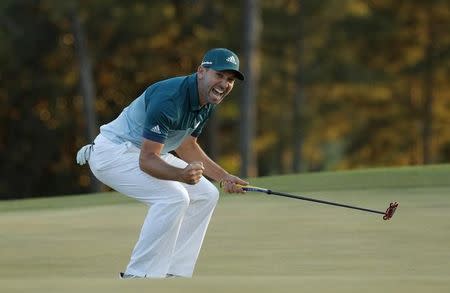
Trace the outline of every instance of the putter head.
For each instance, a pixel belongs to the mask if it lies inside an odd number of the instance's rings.
[[[383,217],[383,220],[387,220],[391,219],[395,212],[398,206],[398,202],[393,202],[392,204],[391,202],[385,213]]]

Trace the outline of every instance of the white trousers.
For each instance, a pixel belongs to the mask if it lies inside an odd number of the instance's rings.
[[[100,134],[96,139],[89,160],[89,165],[93,173],[100,181],[119,192],[142,202],[149,206],[149,210],[142,227],[140,236],[135,246],[125,273],[141,277],[158,278],[164,278],[167,273],[191,278],[208,225],[219,196],[217,188],[203,176],[196,185],[190,185],[175,181],[161,180],[153,177],[141,170],[139,166],[139,159],[140,149],[128,142],[117,144],[110,141]],[[188,163],[170,154],[160,156],[163,160],[169,164],[183,169]]]

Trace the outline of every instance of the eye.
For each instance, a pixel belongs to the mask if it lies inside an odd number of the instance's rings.
[[[219,78],[223,78],[224,77],[223,73],[219,72],[216,72],[216,76]]]

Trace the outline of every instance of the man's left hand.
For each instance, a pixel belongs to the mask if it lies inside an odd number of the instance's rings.
[[[246,192],[242,189],[242,185],[243,186],[250,184],[239,177],[229,174],[227,176],[223,178],[220,182],[220,184],[224,191],[230,193],[244,193]]]

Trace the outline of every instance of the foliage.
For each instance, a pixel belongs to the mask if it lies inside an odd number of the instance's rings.
[[[425,127],[431,126],[430,151],[431,161],[437,163],[448,162],[450,158],[450,106],[449,89],[450,37],[445,28],[450,26],[450,12],[446,1],[397,1],[329,0],[323,1],[261,0],[263,22],[260,59],[261,69],[257,100],[257,136],[255,144],[260,175],[290,173],[293,148],[292,105],[297,89],[297,76],[301,75],[306,99],[302,110],[303,154],[305,170],[345,169],[367,166],[412,165],[424,163]],[[0,158],[0,196],[4,198],[87,192],[89,184],[89,169],[75,165],[74,157],[77,149],[86,143],[85,121],[79,87],[79,64],[76,57],[70,11],[74,10],[78,13],[87,36],[89,53],[93,63],[97,97],[95,105],[100,125],[114,119],[124,107],[150,84],[173,75],[182,75],[195,71],[205,50],[211,47],[228,47],[240,53],[242,37],[242,1],[175,0],[171,1],[107,0],[87,1],[23,0],[19,1],[5,0],[0,3]],[[219,108],[217,113],[220,123],[215,139],[221,142],[219,162],[232,172],[237,172],[240,166],[238,145],[239,133],[240,84],[235,91]],[[303,55],[298,57],[299,33],[303,36]],[[424,110],[427,101],[431,103],[431,121]],[[203,136],[200,141],[205,144],[208,140]],[[297,72],[302,61],[302,72]]]

